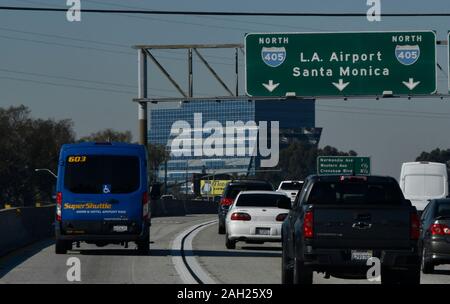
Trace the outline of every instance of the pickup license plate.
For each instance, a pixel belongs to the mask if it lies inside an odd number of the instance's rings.
[[[366,261],[374,256],[372,250],[361,251],[359,250],[351,250],[351,260],[354,261]]]
[[[128,227],[124,225],[117,225],[113,226],[113,231],[116,232],[126,232],[128,231]]]
[[[256,228],[255,233],[257,235],[270,235],[270,228]]]

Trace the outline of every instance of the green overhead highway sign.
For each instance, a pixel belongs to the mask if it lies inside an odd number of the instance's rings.
[[[393,94],[398,95],[436,94],[436,34],[432,31],[403,31],[401,32],[348,32],[326,33],[250,33],[245,36],[246,65],[246,95],[253,96],[329,96],[339,95],[352,96]]]
[[[319,156],[317,159],[317,174],[322,175],[371,175],[371,162],[369,157],[362,157],[340,156]]]

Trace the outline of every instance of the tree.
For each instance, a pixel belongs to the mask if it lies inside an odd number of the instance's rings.
[[[343,152],[338,150],[334,147],[328,146],[326,146],[322,149],[318,149],[318,156],[357,156],[357,154],[355,151],[351,150],[348,152]]]
[[[131,143],[132,141],[132,133],[129,131],[125,131],[123,132],[114,130],[110,128],[108,128],[91,134],[87,136],[83,137],[79,139],[79,142],[120,142]]]
[[[316,174],[317,156],[357,156],[356,152],[352,150],[348,152],[339,151],[338,149],[330,146],[326,146],[322,149],[320,149],[315,145],[298,141],[295,141],[286,148],[280,151],[279,164],[276,168],[267,168],[271,171],[264,172],[260,172],[256,175],[260,178],[268,180],[275,184],[277,184],[283,180],[297,180],[306,178],[309,174]]]
[[[160,145],[148,144],[148,160],[149,166],[150,180],[154,181],[156,179],[157,171],[158,170],[160,165],[164,163],[170,159],[170,153],[166,148],[164,145]]]
[[[444,163],[448,165],[450,162],[450,149],[442,150],[441,151],[438,147],[430,152],[422,152],[416,159],[416,161],[426,161]]]
[[[55,182],[54,178],[48,175],[34,173],[35,168],[47,168],[56,172],[60,146],[65,143],[73,142],[75,137],[71,120],[64,120],[56,121],[52,119],[32,119],[29,109],[23,106],[11,107],[6,109],[0,108],[0,204],[25,205],[32,204],[38,196],[43,200],[50,200]]]

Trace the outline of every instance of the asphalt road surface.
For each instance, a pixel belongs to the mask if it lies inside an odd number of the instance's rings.
[[[45,241],[18,251],[0,259],[0,283],[68,283],[66,276],[69,268],[66,264],[68,257],[79,257],[81,264],[81,283],[115,283],[119,284],[128,283],[161,283],[165,284],[178,283],[183,283],[172,264],[171,247],[172,240],[182,231],[195,224],[201,223],[216,217],[210,216],[187,216],[183,217],[172,217],[156,218],[152,220],[151,233],[150,256],[138,256],[134,243],[130,243],[130,247],[126,249],[121,246],[111,245],[104,247],[98,247],[82,243],[80,249],[74,247],[74,251],[69,251],[67,255],[55,255],[52,240]]]
[[[212,225],[199,232],[193,242],[194,248],[194,253],[202,266],[216,282],[227,284],[243,284],[247,283],[266,284],[279,284],[281,281],[281,245],[278,243],[268,243],[260,245],[250,245],[242,242],[238,242],[235,250],[228,250],[225,246],[225,239],[224,235],[218,235],[217,230],[217,225]],[[421,284],[450,284],[450,265],[437,266],[435,273],[431,275],[422,275]],[[335,278],[325,279],[323,274],[314,273],[314,284],[378,284],[375,282],[370,282],[367,280],[352,280]]]
[[[203,226],[199,225],[217,219],[215,215],[193,215],[182,217],[153,218],[151,232],[151,253],[147,256],[138,256],[133,243],[127,250],[120,246],[111,245],[101,248],[91,245],[84,244],[65,255],[54,255],[54,245],[50,239],[19,250],[0,259],[0,283],[68,283],[66,275],[69,268],[66,264],[68,257],[78,257],[81,263],[81,283],[161,283],[168,284],[189,282],[186,268],[181,262],[180,251],[175,249],[177,241],[183,240],[187,242],[184,246],[184,253],[190,263],[196,264],[191,267],[204,281],[218,283],[246,283],[277,284],[281,282],[280,264],[281,260],[281,247],[279,243],[270,243],[259,245],[251,245],[239,242],[235,250],[226,249],[224,235],[217,235],[217,223]],[[422,283],[450,283],[450,266],[440,266],[434,275],[422,275]],[[333,278],[325,279],[322,274],[314,274],[314,284],[374,284],[365,280],[348,280]],[[190,231],[196,231],[186,238]]]

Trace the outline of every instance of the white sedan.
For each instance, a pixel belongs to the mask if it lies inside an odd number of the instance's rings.
[[[283,193],[271,191],[241,191],[238,195],[227,213],[226,222],[226,247],[229,249],[235,249],[237,241],[243,241],[249,243],[281,242],[281,227],[283,222],[288,214],[288,210],[278,208],[278,202],[281,200],[287,200],[290,204],[290,199]]]
[[[282,192],[284,192],[289,198],[290,196],[291,201],[294,202],[298,193],[302,190],[304,181],[299,180],[297,181],[282,181],[279,186],[277,191]]]

